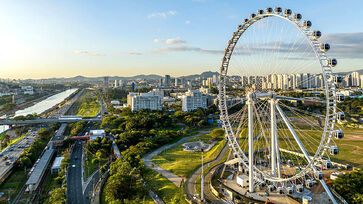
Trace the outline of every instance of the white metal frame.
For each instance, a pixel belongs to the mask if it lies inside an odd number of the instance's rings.
[[[241,161],[245,168],[249,169],[250,188],[250,192],[253,192],[253,174],[261,173],[266,180],[274,182],[284,183],[288,181],[292,181],[302,177],[309,172],[316,171],[314,164],[316,162],[321,161],[328,148],[334,132],[334,128],[336,120],[336,86],[332,70],[325,52],[320,49],[318,40],[313,37],[313,32],[304,27],[303,23],[294,19],[292,15],[286,16],[282,13],[264,13],[250,19],[239,27],[229,41],[222,59],[222,64],[220,68],[219,85],[219,100],[220,118],[224,129],[226,133],[226,138],[229,143],[232,150],[238,157]],[[262,171],[253,165],[253,128],[249,126],[253,124],[253,110],[252,106],[254,93],[248,94],[247,99],[249,123],[248,140],[249,146],[248,159],[237,142],[237,138],[233,130],[229,119],[226,95],[226,82],[229,63],[234,49],[237,44],[239,39],[248,28],[256,22],[266,17],[275,17],[283,19],[291,23],[304,34],[316,56],[321,66],[321,70],[325,87],[326,103],[326,112],[324,128],[320,144],[314,156],[310,158],[296,135],[297,134],[293,134],[293,129],[288,125],[289,128],[298,143],[309,163],[302,171],[290,178],[281,178],[281,171],[279,166],[279,162],[278,147],[278,140],[275,128],[272,130],[271,145],[272,154],[274,154],[272,164],[272,174],[268,174]],[[277,104],[273,95],[269,103],[271,103],[271,115],[272,116],[271,125],[276,127],[275,122],[276,113],[275,106],[284,119],[283,113],[281,114],[281,110]],[[337,203],[322,179],[322,184],[334,203]],[[265,93],[263,97],[267,97],[272,95]],[[286,125],[288,123],[284,118]],[[248,166],[246,163],[248,160]]]

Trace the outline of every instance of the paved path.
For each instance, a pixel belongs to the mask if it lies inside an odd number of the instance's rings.
[[[197,194],[195,187],[196,187],[196,180],[200,177],[202,170],[201,166],[200,168],[199,168],[195,171],[187,181],[186,184],[186,192],[190,198],[194,198],[192,196]],[[228,153],[229,147],[227,143],[225,145],[215,159],[205,163],[203,168],[206,168],[212,165],[214,165],[222,161],[223,158],[226,153]],[[204,193],[205,198],[209,200],[213,203],[226,203],[219,200],[221,199],[215,197],[213,194],[209,193],[209,183],[211,179],[211,177],[205,177],[204,184],[204,189],[208,189],[208,194]]]
[[[212,130],[207,130],[209,131],[200,131],[198,134],[180,139],[178,142],[168,145],[163,146],[157,149],[144,157],[144,163],[145,165],[161,174],[173,183],[178,187],[179,187],[181,182],[183,179],[183,178],[176,175],[171,172],[164,169],[157,165],[153,162],[151,161],[153,157],[154,157],[159,154],[163,151],[167,149],[171,148],[175,146],[183,143],[189,139],[195,137],[197,137],[210,132]]]

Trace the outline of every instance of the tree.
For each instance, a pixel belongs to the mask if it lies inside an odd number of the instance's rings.
[[[51,134],[51,131],[50,130],[45,128],[41,128],[37,133],[41,139],[45,140],[49,138],[50,138]]]
[[[363,203],[363,169],[358,169],[360,170],[354,170],[353,172],[341,175],[340,174],[336,180],[334,180],[333,186],[336,191],[344,198],[345,198],[348,203],[358,204],[359,203]]]
[[[215,140],[219,137],[222,137],[224,134],[225,133],[223,129],[215,129],[209,134],[211,135],[213,140]]]
[[[49,199],[49,203],[56,204],[62,204],[66,202],[66,198],[65,193],[66,189],[64,188],[57,188],[52,191],[51,191]]]

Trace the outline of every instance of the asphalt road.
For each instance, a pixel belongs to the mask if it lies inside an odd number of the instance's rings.
[[[31,132],[21,140],[17,142],[18,143],[12,145],[3,151],[2,154],[0,161],[0,175],[2,175],[9,167],[10,166],[6,165],[6,161],[8,161],[12,163],[17,160],[22,152],[31,145],[38,136],[36,133],[37,132]],[[6,160],[4,160],[5,156],[9,158]]]
[[[83,194],[82,189],[82,168],[81,164],[82,156],[82,145],[77,141],[71,154],[70,159],[71,157],[70,165],[68,170],[67,185],[68,196],[67,203],[72,204],[84,204]]]
[[[187,181],[186,184],[186,192],[191,198],[192,196],[197,194],[196,189],[196,181],[200,176],[202,171],[201,167],[195,171]],[[211,193],[209,189],[209,185],[208,185],[211,179],[211,176],[206,176],[204,182],[204,189],[206,189],[204,193],[205,198],[213,203],[226,203],[217,198]],[[229,147],[227,143],[226,144],[222,149],[218,156],[213,160],[204,164],[205,168],[211,165],[221,162],[225,154],[228,153]]]

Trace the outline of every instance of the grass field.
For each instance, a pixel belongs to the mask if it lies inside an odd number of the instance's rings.
[[[98,99],[98,97],[95,91],[91,90],[86,90],[86,92],[75,102],[67,113],[69,115],[81,115],[84,117],[93,117],[98,114],[98,113],[101,109],[101,105]]]
[[[201,152],[183,151],[183,147],[181,144],[166,150],[161,153],[152,159],[152,161],[164,169],[170,171],[179,176],[188,178],[201,164]],[[204,153],[204,162],[208,162],[216,157],[224,145],[226,141],[220,139],[215,145],[212,149]],[[207,143],[212,137],[208,134],[204,134],[204,135],[187,140],[186,142],[189,142],[201,140]]]
[[[166,203],[172,203],[173,199],[174,199],[175,195],[180,194],[178,195],[183,194],[184,191],[178,187],[177,187],[171,182],[166,178],[160,174],[156,172],[151,169],[147,168],[146,170],[145,177],[148,187],[149,187],[155,192],[156,192],[159,197]],[[183,199],[177,203],[183,204],[187,204],[187,202]],[[148,196],[150,199],[150,201],[144,203],[154,203],[150,197]],[[181,194],[181,190],[182,190],[182,192]]]
[[[332,146],[336,145],[339,150],[339,155],[329,155],[332,161],[335,161],[343,164],[348,163],[356,167],[363,167],[363,130],[355,129],[343,129],[344,135],[345,135],[343,139],[335,139],[329,144]],[[295,130],[295,131],[303,145],[307,151],[310,155],[314,155],[320,143],[322,133],[321,131],[305,129]],[[301,152],[295,140],[291,134],[286,128],[279,130],[279,147],[290,150],[295,151]],[[254,142],[254,149],[267,148],[266,141],[270,142],[269,130],[265,132],[265,136],[261,136],[258,141],[259,142]],[[248,146],[247,130],[243,130],[241,134],[240,144],[243,150],[247,152]],[[258,129],[256,132],[260,132]]]

